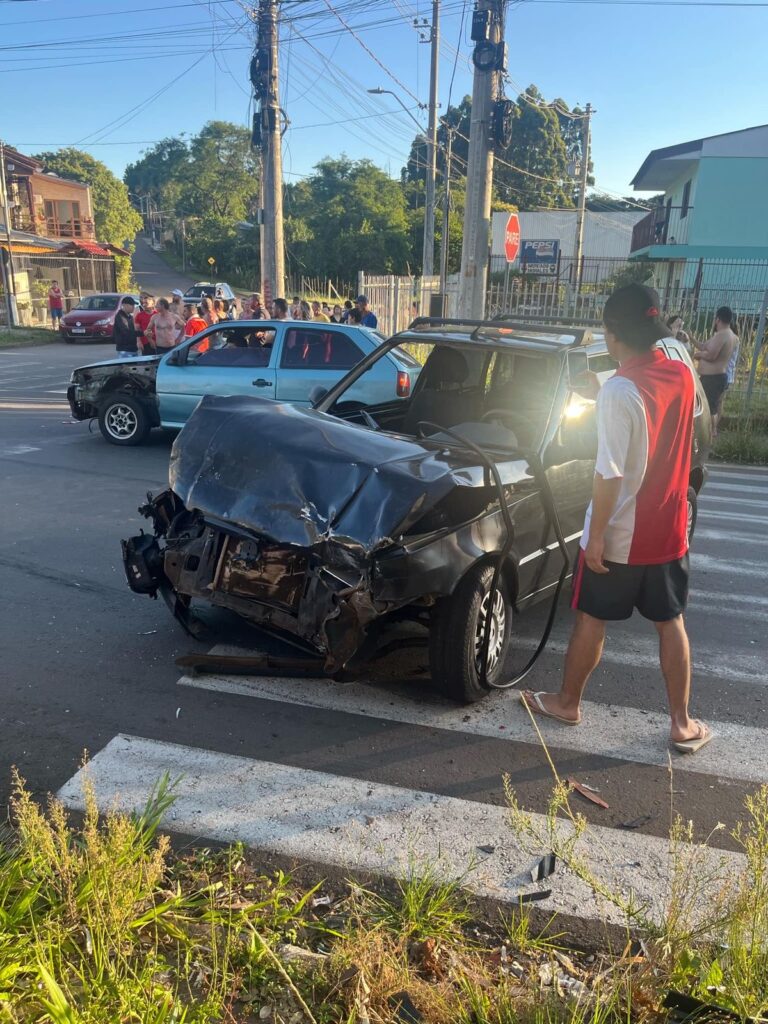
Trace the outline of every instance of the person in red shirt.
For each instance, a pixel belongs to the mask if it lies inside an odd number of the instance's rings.
[[[140,298],[141,308],[134,314],[134,320],[138,334],[138,341],[142,354],[147,355],[155,354],[156,350],[147,332],[148,325],[155,312],[154,305],[155,297],[147,293],[141,293]]]
[[[56,280],[53,280],[48,293],[48,304],[52,327],[55,331],[60,326],[63,309],[63,294]]]
[[[191,337],[203,331],[208,325],[202,315],[202,309],[199,305],[194,312],[192,306],[185,306],[185,312],[186,320],[184,332],[186,337]]]
[[[607,622],[628,619],[635,608],[655,625],[659,637],[661,669],[665,679],[671,720],[670,744],[681,753],[693,753],[713,738],[709,726],[688,716],[691,680],[690,649],[683,618],[688,594],[688,500],[695,394],[694,376],[687,362],[667,359],[655,343],[669,334],[660,318],[658,293],[646,286],[634,284],[616,290],[605,304],[603,318],[608,351],[621,367],[603,386],[597,397],[598,446],[592,501],[587,511],[579,560],[574,578],[572,607],[578,612],[565,660],[563,682],[559,693],[524,691],[520,696],[531,712],[574,726],[581,721],[581,699],[589,677],[600,662]]]

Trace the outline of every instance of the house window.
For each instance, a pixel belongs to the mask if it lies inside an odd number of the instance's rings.
[[[45,200],[44,204],[47,234],[54,237],[83,237],[83,228],[79,202],[63,200]]]
[[[690,194],[692,181],[690,180],[685,184],[683,189],[680,218],[682,219],[686,217],[689,209]]]

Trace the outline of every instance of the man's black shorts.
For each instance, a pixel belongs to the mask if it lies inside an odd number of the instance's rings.
[[[719,413],[721,409],[723,397],[728,386],[727,373],[717,374],[701,375],[700,379],[707,398],[711,414],[715,415]]]
[[[597,619],[608,621],[624,620],[630,618],[635,607],[645,618],[655,622],[670,621],[685,611],[688,594],[689,558],[687,553],[680,559],[657,565],[629,565],[605,561],[608,574],[595,573],[585,564],[583,551],[580,550],[573,586],[572,608],[580,610]]]

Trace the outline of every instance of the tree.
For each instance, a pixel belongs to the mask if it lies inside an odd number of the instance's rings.
[[[287,189],[286,239],[289,259],[296,271],[312,275],[326,275],[339,280],[346,280],[359,269],[364,268],[374,273],[402,273],[407,270],[410,252],[408,219],[404,192],[400,184],[368,160],[353,161],[343,155],[339,159],[327,158],[317,164],[313,175]]]
[[[182,168],[189,159],[189,150],[187,144],[180,138],[166,138],[157,143],[150,149],[146,151],[140,160],[128,165],[124,174],[124,180],[127,187],[135,196],[149,195],[162,209],[165,187],[177,178]]]
[[[57,151],[38,154],[35,158],[45,166],[46,170],[51,171],[66,179],[79,181],[90,186],[96,234],[97,239],[121,247],[132,240],[142,227],[142,219],[130,202],[127,188],[103,163],[84,152],[73,148],[67,148]]]
[[[531,84],[519,97],[515,105],[511,145],[499,153],[500,158],[494,169],[494,182],[498,196],[506,201],[516,203],[521,210],[558,207],[571,207],[573,187],[568,172],[568,154],[557,112],[545,103],[537,88]]]
[[[573,180],[569,174],[569,150],[575,136],[578,146],[578,120],[575,134],[570,120],[552,106],[545,103],[538,89],[531,84],[514,104],[512,140],[510,146],[497,152],[497,159],[494,164],[494,198],[499,203],[509,203],[520,209],[530,209],[573,206]],[[449,106],[438,132],[438,169],[443,167],[448,125],[453,129],[453,174],[466,175],[471,115],[471,97],[466,95],[458,106]],[[401,175],[404,182],[424,181],[425,177],[425,143],[417,136],[412,145],[408,162]],[[566,110],[563,101],[555,101]]]

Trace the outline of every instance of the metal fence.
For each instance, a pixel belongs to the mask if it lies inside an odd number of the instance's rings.
[[[764,311],[768,302],[768,261],[687,260],[639,261],[587,258],[582,261],[579,275],[544,278],[507,268],[498,273],[491,264],[485,316],[506,314],[523,321],[601,326],[603,305],[615,287],[638,280],[658,289],[663,314],[679,314],[685,322],[685,331],[696,341],[708,338],[718,306],[729,305],[736,315],[740,344],[734,382],[729,389],[726,409],[738,414],[750,411],[768,420],[768,341]],[[406,327],[415,314],[429,315],[432,297],[438,297],[437,306],[447,316],[458,316],[458,275],[450,276],[443,301],[439,299],[439,279],[387,275],[371,276],[360,272],[357,287],[368,296],[383,332],[389,334]]]
[[[358,278],[358,292],[367,296],[371,307],[377,316],[380,330],[387,335],[406,329],[415,316],[422,315],[458,316],[458,275],[450,275],[446,282],[445,296],[440,297],[440,281],[438,277],[420,277],[389,275],[370,275],[360,271]]]
[[[684,319],[686,332],[695,340],[704,340],[711,333],[715,312],[719,306],[728,306],[735,312],[740,345],[734,383],[729,389],[728,408],[734,412],[747,409],[757,410],[768,417],[768,348],[766,344],[764,311],[768,294],[768,261],[726,260],[643,260],[583,259],[578,280],[542,278],[531,273],[523,274],[508,268],[502,273],[491,273],[486,310],[489,317],[507,313],[520,320],[600,326],[604,303],[615,288],[632,281],[640,281],[654,287],[659,293],[662,312],[666,315],[677,313]],[[757,343],[757,359],[753,360]]]
[[[116,271],[114,258],[96,256],[87,258],[61,255],[54,252],[50,255],[14,254],[11,260],[14,280],[18,321],[21,326],[41,326],[49,323],[47,296],[52,281],[57,280],[64,295],[64,306],[66,311],[76,306],[82,296],[102,292],[112,292],[116,290]],[[6,308],[4,298],[0,305],[0,322],[5,322]],[[10,277],[11,266],[6,266],[6,274]]]

